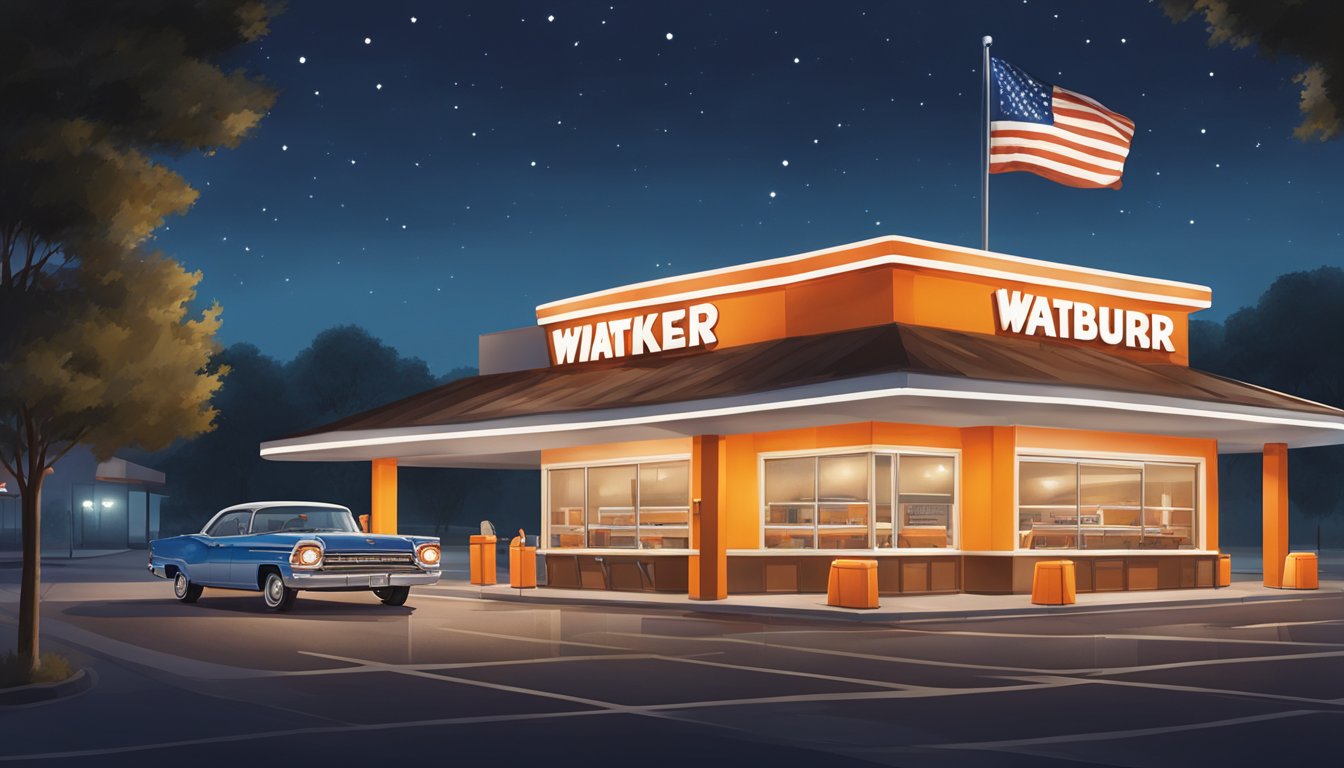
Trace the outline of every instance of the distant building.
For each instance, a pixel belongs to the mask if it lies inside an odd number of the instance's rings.
[[[45,553],[53,555],[72,550],[143,548],[158,535],[161,503],[165,497],[165,474],[120,458],[98,462],[89,450],[78,446],[62,459],[44,482],[42,494],[42,546]],[[0,552],[21,550],[21,500],[17,483],[4,469],[0,469]]]

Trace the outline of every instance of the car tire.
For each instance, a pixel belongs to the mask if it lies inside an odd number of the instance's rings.
[[[405,604],[408,598],[410,590],[410,586],[392,586],[394,587],[378,588],[373,590],[374,594],[381,600],[383,604],[391,606],[401,606]]]
[[[297,590],[287,587],[279,572],[270,571],[265,578],[262,591],[264,604],[268,610],[279,612],[287,611],[292,607],[297,595]]]
[[[185,573],[178,571],[174,578],[174,595],[180,602],[187,603],[196,603],[203,591],[203,586],[190,582]]]

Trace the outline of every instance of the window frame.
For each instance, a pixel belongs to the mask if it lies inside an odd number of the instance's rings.
[[[873,444],[814,449],[757,452],[757,537],[755,550],[729,549],[728,554],[759,554],[805,556],[820,554],[833,555],[860,553],[885,554],[956,554],[961,552],[962,509],[961,505],[963,461],[961,449],[881,444]],[[765,464],[766,460],[850,455],[861,454],[867,457],[868,481],[868,547],[855,549],[789,548],[766,548],[765,543],[765,507]],[[949,519],[952,528],[948,547],[897,547],[900,528],[900,491],[899,468],[900,456],[924,456],[953,460],[952,497]],[[876,482],[876,458],[879,454],[893,456],[891,479],[892,536],[893,547],[877,547],[876,517],[877,513]],[[814,520],[814,544],[818,541],[819,515]],[[819,475],[814,482],[819,485]],[[819,461],[815,470],[819,472]]]
[[[1080,556],[1113,555],[1146,556],[1210,554],[1207,548],[1208,519],[1207,462],[1204,456],[1190,456],[1028,448],[1016,450],[1014,464],[1014,553],[1025,553]],[[1195,533],[1192,548],[1158,549],[1133,548],[1089,549],[1081,546],[1080,537],[1084,527],[1081,523],[1083,512],[1081,467],[1090,464],[1113,465],[1140,469],[1140,477],[1138,514],[1140,531],[1146,527],[1146,515],[1149,508],[1146,504],[1147,465],[1195,467],[1195,479],[1192,517]],[[1075,468],[1077,483],[1075,490],[1075,515],[1077,519],[1074,547],[1035,549],[1022,547],[1021,512],[1021,466],[1024,461],[1068,464]]]
[[[618,457],[597,460],[547,463],[541,466],[541,501],[542,520],[539,552],[543,554],[586,554],[635,555],[644,556],[650,554],[681,555],[698,554],[698,549],[690,546],[693,536],[695,501],[691,494],[693,477],[691,455],[684,453]],[[588,499],[588,468],[619,466],[636,466],[635,497],[636,524],[633,529],[638,546],[640,529],[639,521],[640,499],[642,488],[639,467],[642,465],[682,461],[687,462],[687,521],[686,526],[688,547],[684,548],[602,547],[589,546],[589,525],[587,517]],[[583,469],[583,527],[584,545],[580,547],[551,547],[550,471],[555,470],[568,470]]]

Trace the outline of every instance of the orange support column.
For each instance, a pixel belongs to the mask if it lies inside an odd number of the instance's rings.
[[[370,533],[397,534],[397,462],[395,458],[381,458],[372,460],[372,484]]]
[[[1288,553],[1288,492],[1287,445],[1283,443],[1272,443],[1264,445],[1262,492],[1263,507],[1262,512],[1263,582],[1266,587],[1280,588],[1282,584],[1284,563]]]
[[[689,557],[688,591],[690,599],[705,600],[717,600],[727,598],[727,566],[726,561],[727,535],[723,463],[725,455],[722,439],[716,435],[694,436],[692,443],[692,545],[699,553]]]
[[[1017,526],[1015,488],[1017,433],[1015,427],[974,427],[963,430],[962,509],[961,550],[1010,551],[1014,549]]]

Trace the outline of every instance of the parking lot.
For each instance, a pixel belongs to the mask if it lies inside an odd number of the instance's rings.
[[[1334,592],[1272,602],[1042,616],[876,623],[699,612],[694,604],[650,608],[513,603],[469,598],[449,585],[415,590],[405,608],[385,607],[366,594],[303,595],[292,614],[267,614],[257,594],[208,591],[196,606],[176,603],[168,584],[143,575],[143,552],[50,567],[44,612],[45,648],[61,651],[97,673],[97,686],[75,698],[0,710],[0,761],[86,765],[147,763],[268,764],[300,759],[349,764],[440,754],[442,760],[485,759],[511,764],[605,765],[620,760],[643,764],[920,765],[1177,765],[1312,760],[1338,753],[1344,710],[1344,595]],[[12,642],[17,569],[0,569],[0,648]],[[448,562],[449,580],[462,581],[461,562]]]

